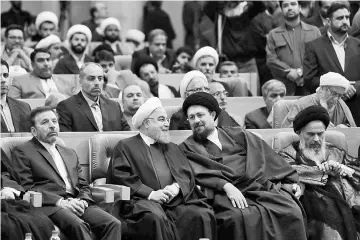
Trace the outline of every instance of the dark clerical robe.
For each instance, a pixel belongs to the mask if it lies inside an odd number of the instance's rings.
[[[38,211],[27,202],[19,198],[13,199],[1,199],[1,239],[6,240],[23,240],[25,237],[25,233],[32,233],[33,239],[40,240],[46,240],[50,239],[52,230],[54,229],[54,225],[50,219],[42,213]],[[9,187],[17,190],[23,193],[24,189],[16,183],[13,173],[10,162],[3,150],[1,148],[1,188]]]
[[[298,174],[263,141],[251,133],[240,128],[218,128],[218,136],[222,146],[222,150],[209,140],[200,141],[191,136],[183,142],[181,146],[191,163],[198,184],[214,191],[214,198],[213,207],[218,221],[219,235],[223,239],[237,239],[258,240],[278,239],[284,240],[291,239],[306,240],[306,230],[301,205],[291,191],[292,183],[298,183]],[[249,207],[244,209],[234,208],[222,188],[226,182],[231,183],[240,190],[246,199]]]
[[[176,144],[171,143],[167,144],[157,143],[147,146],[140,134],[120,141],[114,150],[112,158],[109,165],[107,177],[107,183],[129,186],[131,190],[131,200],[126,202],[122,202],[123,206],[119,208],[118,214],[126,223],[130,233],[141,234],[142,239],[170,240],[174,239],[189,240],[197,240],[203,237],[211,239],[216,239],[217,235],[216,221],[215,216],[210,206],[205,203],[206,198],[202,193],[195,185],[195,180],[188,161],[183,153]],[[172,200],[168,203],[161,204],[147,200],[152,191],[156,191],[175,182],[178,183],[180,188],[180,193]]]
[[[353,177],[347,177],[333,176],[320,171],[315,162],[305,157],[299,147],[299,142],[295,142],[279,152],[280,156],[296,169],[300,177],[300,181],[305,185],[305,189],[304,194],[301,200],[306,212],[308,220],[310,232],[310,239],[322,239],[355,240],[360,238],[360,179]],[[326,162],[330,159],[346,165],[360,172],[360,161],[348,155],[345,151],[327,143],[326,146]]]

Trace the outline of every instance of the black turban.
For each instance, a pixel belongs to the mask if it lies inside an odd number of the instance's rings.
[[[211,94],[204,92],[197,92],[193,94],[192,94],[186,98],[183,104],[182,109],[186,117],[187,115],[187,111],[189,107],[196,105],[202,106],[206,108],[210,111],[215,111],[216,113],[215,120],[216,120],[221,111],[221,109],[217,101]]]
[[[322,121],[324,124],[326,129],[327,128],[330,122],[330,118],[328,113],[326,109],[324,107],[316,105],[312,106],[308,107],[299,112],[294,119],[293,124],[294,132],[297,132],[307,125],[309,122],[316,121]]]
[[[158,73],[158,66],[156,62],[153,58],[146,54],[142,53],[141,53],[136,57],[135,57],[133,66],[132,67],[132,72],[138,76],[139,78],[140,76],[140,69],[143,65],[148,64],[152,64],[155,68]]]

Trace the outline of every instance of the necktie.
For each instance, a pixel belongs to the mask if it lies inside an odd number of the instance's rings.
[[[95,111],[93,115],[94,115],[95,120],[98,127],[99,131],[102,131],[103,130],[102,117],[101,110],[98,104],[99,103],[94,103],[93,102],[92,107]]]

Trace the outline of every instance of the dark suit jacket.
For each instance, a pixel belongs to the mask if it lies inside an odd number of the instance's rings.
[[[60,131],[65,132],[92,132],[99,131],[94,117],[92,112],[81,91],[77,94],[59,103],[57,107],[57,111],[59,118]],[[100,107],[102,115],[103,131],[130,131],[130,128],[121,110],[119,103],[111,100],[101,95],[100,100]]]
[[[166,57],[162,63],[163,67],[164,67],[167,69],[171,70],[174,63],[175,57],[175,52],[171,49],[166,49],[165,56],[166,54]],[[134,64],[139,57],[144,54],[150,56],[150,54],[149,47],[145,47],[144,49],[137,51],[133,53],[132,58],[131,70],[134,72]]]
[[[11,161],[7,156],[3,150],[2,148],[1,150],[1,188],[6,187],[14,188],[15,189],[22,192],[24,191],[23,187],[22,187],[17,183],[15,179],[17,178],[16,172],[13,171]]]
[[[47,215],[51,215],[60,208],[55,206],[56,202],[62,197],[66,198],[70,196],[66,191],[65,183],[62,178],[51,155],[41,143],[35,138],[35,137],[21,145],[15,147],[13,151],[13,170],[18,173],[18,177],[17,181],[23,186],[26,191],[31,190],[42,193],[43,205],[44,206],[39,209]],[[72,185],[76,192],[74,198],[78,198],[86,200],[93,203],[90,189],[87,182],[82,175],[82,170],[79,163],[78,158],[74,150],[69,148],[58,145],[55,145],[64,162]]]
[[[269,115],[269,113],[266,107],[262,107],[264,108],[260,108],[246,114],[245,119],[245,125],[246,129],[267,129],[272,128],[267,119]]]
[[[64,56],[63,58],[59,60],[55,67],[53,71],[54,74],[79,74],[79,69],[77,65],[75,60],[71,54]],[[91,62],[92,60],[89,56],[85,55],[84,62]]]
[[[12,119],[14,127],[16,132],[30,132],[30,123],[28,119],[31,111],[31,109],[28,103],[21,101],[17,100],[7,96],[7,102],[10,109]],[[1,132],[5,133],[8,132],[7,128],[4,122],[1,122]]]
[[[305,21],[309,24],[317,27],[320,28],[324,26],[323,23],[323,22],[319,13],[316,14]]]

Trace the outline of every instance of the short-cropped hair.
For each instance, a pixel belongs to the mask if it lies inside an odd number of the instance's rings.
[[[23,27],[19,26],[21,25],[11,24],[13,25],[9,25],[6,29],[5,32],[5,37],[8,37],[9,31],[14,30],[18,30],[22,31],[22,32],[24,36],[24,31]]]
[[[151,31],[150,32],[148,36],[148,42],[151,43],[152,43],[155,37],[159,35],[162,35],[166,37],[166,39],[168,38],[166,32],[164,30],[160,29],[155,29]]]
[[[100,50],[102,51],[97,52],[95,56],[94,62],[96,63],[100,63],[102,61],[110,61],[115,63],[115,61],[113,53],[110,52],[106,50]]]
[[[41,106],[43,107],[38,107],[32,110],[29,117],[29,120],[31,124],[31,126],[35,126],[35,120],[36,116],[44,112],[48,112],[49,111],[53,112],[57,117],[57,115],[51,108],[46,106]]]
[[[282,82],[278,80],[273,79],[271,80],[270,80],[264,83],[261,89],[263,97],[266,98],[269,92],[269,91],[274,89],[274,85],[278,85],[285,90],[285,95],[286,93],[286,86]]]
[[[237,66],[235,62],[231,61],[223,61],[225,62],[221,62],[218,68],[219,70],[224,66],[235,66],[237,69]]]
[[[30,54],[30,58],[31,62],[34,62],[35,58],[37,53],[48,53],[51,57],[51,54],[47,49],[43,48],[37,48],[39,49],[34,49],[34,51]]]
[[[346,1],[335,1],[337,2],[333,2],[330,6],[327,11],[327,16],[328,18],[332,18],[334,12],[335,12],[340,9],[347,9],[350,13],[350,6],[348,2]]]
[[[81,68],[80,67],[79,74],[79,78],[82,79],[84,78],[85,74],[85,72],[84,72],[87,67],[91,65],[95,65],[102,69],[103,71],[103,69],[100,64],[92,62],[86,62],[86,64],[85,62]]]

